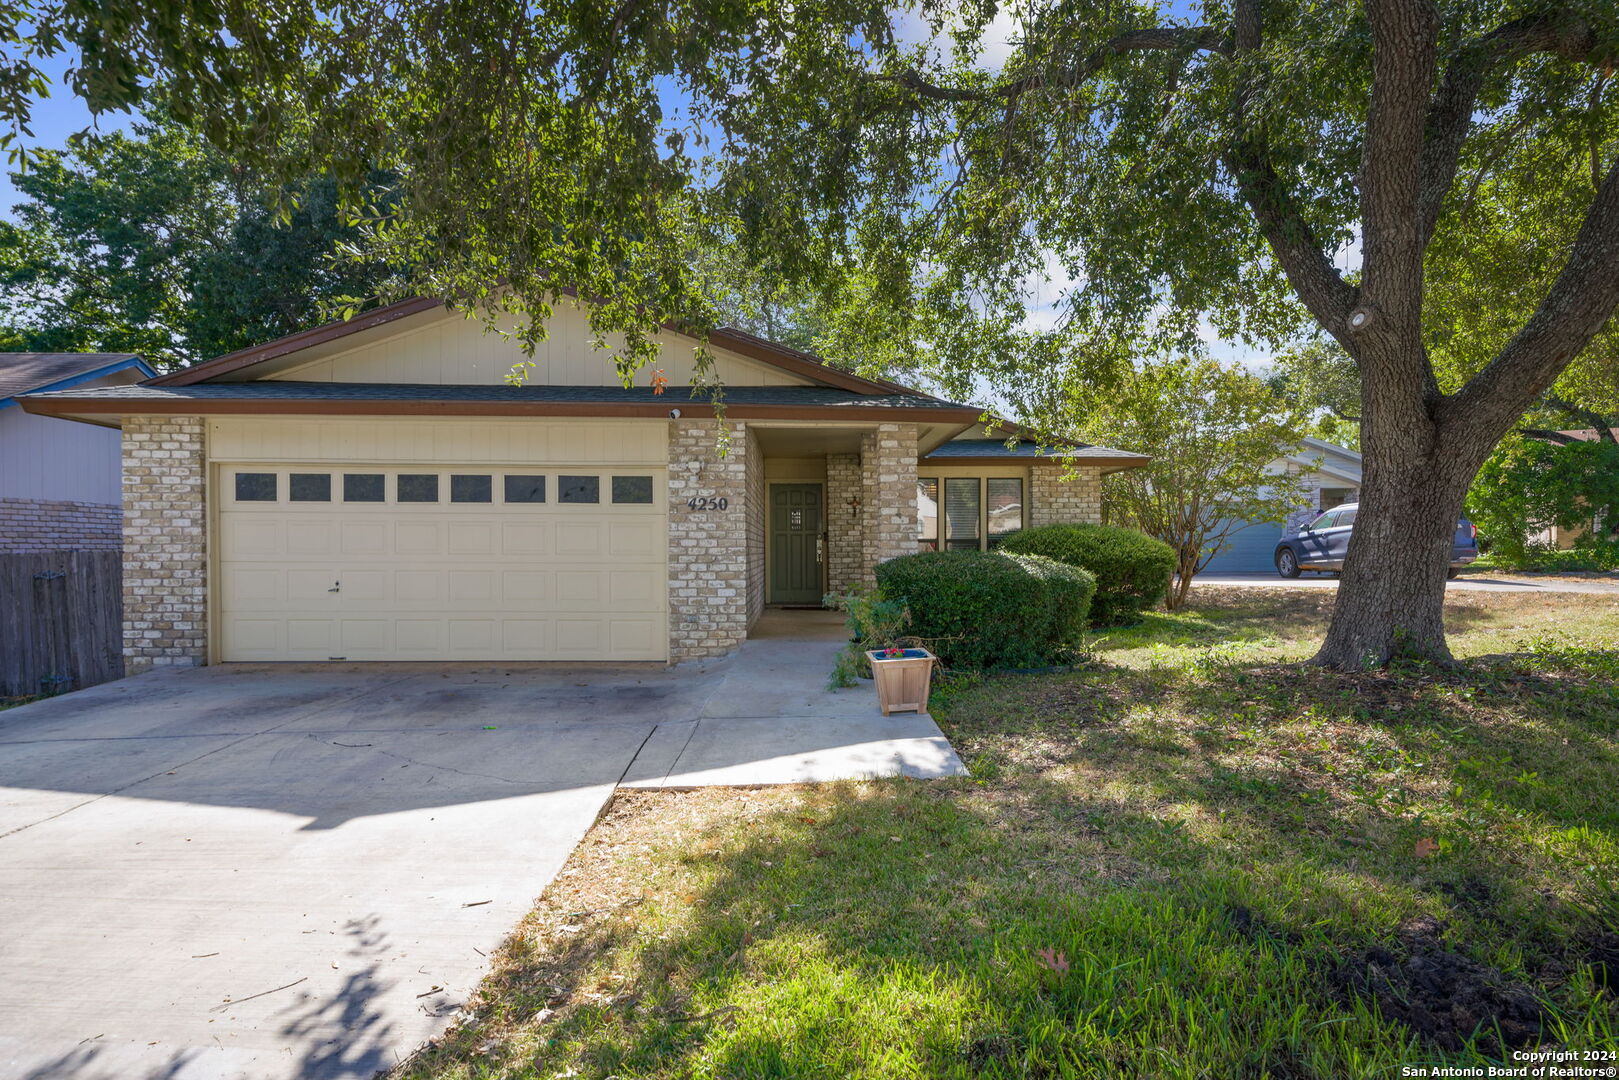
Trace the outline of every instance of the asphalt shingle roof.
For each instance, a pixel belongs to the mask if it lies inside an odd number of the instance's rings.
[[[39,399],[62,398],[128,401],[134,403],[228,400],[274,401],[356,401],[525,402],[571,404],[667,404],[671,409],[691,399],[691,387],[668,387],[661,396],[648,387],[625,388],[612,386],[466,385],[263,381],[230,383],[203,383],[175,386],[128,385],[66,390],[36,395]],[[957,409],[970,407],[920,394],[869,395],[827,387],[791,386],[729,386],[724,389],[723,400],[736,405],[836,406],[879,409],[887,407]],[[707,402],[705,394],[695,400]]]
[[[929,459],[968,458],[990,458],[1003,457],[1008,459],[1057,458],[1067,457],[1139,459],[1145,455],[1099,446],[1074,444],[1065,448],[1053,447],[1042,450],[1035,442],[1021,441],[1009,447],[1003,439],[957,439],[942,444],[928,453]]]
[[[133,354],[72,352],[62,353],[15,352],[0,354],[0,399],[4,399],[124,361],[138,359]]]

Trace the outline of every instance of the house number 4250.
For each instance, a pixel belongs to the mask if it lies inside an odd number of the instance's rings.
[[[692,511],[725,511],[730,503],[726,497],[698,496],[687,499],[687,508]]]

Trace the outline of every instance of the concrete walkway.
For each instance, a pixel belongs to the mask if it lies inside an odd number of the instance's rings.
[[[11,993],[0,1019],[0,1076],[84,1080],[370,1077],[439,1032],[479,982],[491,953],[554,876],[620,782],[642,786],[771,783],[885,775],[959,775],[963,767],[930,718],[878,715],[871,686],[829,694],[820,689],[837,646],[837,624],[822,613],[779,613],[762,620],[758,637],[725,662],[685,666],[429,665],[230,666],[145,675],[0,713],[0,961]]]
[[[1525,576],[1488,573],[1465,573],[1460,577],[1448,582],[1447,588],[1453,590],[1522,593],[1561,593],[1619,595],[1619,578],[1593,578]],[[1198,575],[1194,581],[1194,587],[1231,587],[1337,589],[1341,581],[1335,576],[1306,571],[1299,579],[1286,579],[1275,573],[1227,573]]]

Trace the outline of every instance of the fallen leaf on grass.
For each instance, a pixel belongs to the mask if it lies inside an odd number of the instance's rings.
[[[1066,973],[1071,969],[1064,953],[1050,948],[1037,950],[1037,955],[1042,966],[1059,974]]]

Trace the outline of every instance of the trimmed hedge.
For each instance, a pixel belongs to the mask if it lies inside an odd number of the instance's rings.
[[[876,566],[876,582],[885,598],[904,604],[909,612],[908,634],[923,639],[948,666],[973,668],[1041,666],[1059,658],[1065,648],[1077,645],[1084,630],[1095,580],[1087,571],[1045,558],[968,550],[949,550],[898,557]]]
[[[1107,625],[1130,620],[1165,597],[1177,561],[1171,546],[1133,529],[1101,525],[1055,524],[1024,529],[1006,536],[998,551],[1042,556],[1088,570],[1096,579],[1096,592],[1089,611],[1092,625]]]

